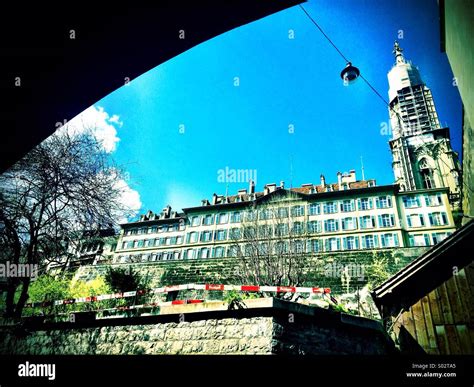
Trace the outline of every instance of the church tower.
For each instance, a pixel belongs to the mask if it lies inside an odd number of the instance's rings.
[[[393,159],[392,166],[396,183],[400,185],[400,190],[405,191],[444,187],[449,188],[449,197],[453,209],[458,209],[460,205],[460,166],[457,155],[452,148],[450,142],[449,128],[441,127],[430,89],[423,83],[418,69],[410,62],[405,60],[402,49],[396,41],[393,52],[395,56],[395,63],[388,74],[389,88],[389,112],[392,131],[392,137],[389,142]]]

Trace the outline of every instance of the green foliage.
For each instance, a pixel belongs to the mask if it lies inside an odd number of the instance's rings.
[[[105,280],[106,282],[114,292],[124,292],[131,291],[139,289],[143,289],[145,284],[138,272],[133,271],[130,267],[126,268],[111,268],[109,267],[105,276]]]
[[[229,290],[231,291],[225,291],[223,299],[225,302],[230,304],[233,302],[239,302],[246,299],[255,299],[263,297],[258,293],[254,292],[242,292],[234,290]]]
[[[110,293],[110,288],[106,283],[104,277],[98,277],[92,281],[72,280],[69,278],[56,278],[48,274],[44,274],[31,284],[29,290],[29,297],[28,302],[33,302],[54,301],[64,299],[68,299],[100,295]],[[81,303],[76,304],[45,308],[25,309],[25,315],[29,315],[41,312],[45,314],[49,314],[55,312],[67,312],[73,310],[79,311],[96,309],[100,306],[96,303]]]
[[[372,289],[379,285],[388,279],[391,275],[389,267],[388,259],[384,257],[379,258],[375,257],[367,269],[367,281],[370,289]]]

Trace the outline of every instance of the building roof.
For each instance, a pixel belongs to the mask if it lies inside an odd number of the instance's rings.
[[[372,291],[372,296],[375,303],[383,315],[397,315],[401,309],[407,309],[412,305],[453,276],[454,268],[460,270],[474,260],[472,252],[472,240],[474,240],[474,221],[470,221],[450,236],[427,251],[415,260]]]

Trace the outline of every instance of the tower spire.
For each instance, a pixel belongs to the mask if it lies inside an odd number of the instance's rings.
[[[397,40],[394,44],[393,54],[395,54],[396,63],[398,64],[401,63],[405,63],[405,59],[402,52],[403,52],[403,50],[400,46]]]

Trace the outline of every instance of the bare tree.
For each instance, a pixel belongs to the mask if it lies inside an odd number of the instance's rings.
[[[296,207],[302,206],[304,211],[304,206],[298,199],[297,195],[289,191],[285,191],[266,202],[255,204],[249,209],[243,213],[241,228],[231,230],[230,237],[235,243],[232,247],[231,254],[239,258],[239,262],[236,275],[242,283],[272,286],[300,286],[304,283],[307,269],[307,260],[311,250],[313,231]],[[276,295],[280,297],[287,298],[284,293]]]
[[[91,131],[72,134],[64,127],[35,148],[0,177],[0,246],[1,252],[0,259],[17,264],[21,263],[38,265],[40,273],[53,260],[57,260],[67,254],[67,245],[77,241],[83,230],[97,230],[114,225],[117,219],[129,211],[121,202],[121,195],[126,187],[122,170],[115,165]],[[7,277],[6,316],[20,317],[27,298],[31,277]],[[21,287],[19,298],[15,304],[15,293]]]

